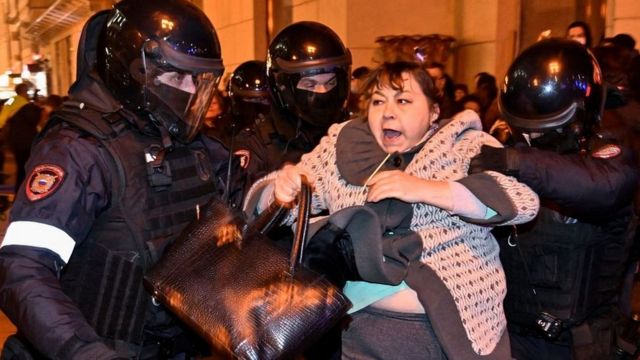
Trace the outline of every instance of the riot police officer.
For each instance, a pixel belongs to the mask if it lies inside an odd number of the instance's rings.
[[[270,128],[264,126],[264,122],[269,122],[271,107],[266,72],[265,61],[251,60],[240,64],[231,75],[228,88],[230,103],[230,110],[227,115],[229,119],[223,129],[226,144],[239,159],[241,166],[247,170],[246,174],[251,176],[250,183],[258,179],[266,170],[260,167],[266,164],[265,154],[252,152],[248,149],[261,149],[263,139],[268,139],[269,133],[264,131]]]
[[[347,118],[346,101],[349,96],[351,55],[336,33],[326,26],[316,22],[305,21],[291,24],[278,33],[269,46],[266,64],[266,74],[271,101],[271,112],[269,117],[258,121],[254,140],[245,147],[251,157],[249,165],[259,169],[262,175],[280,168],[284,162],[297,162],[303,154],[313,149],[325,134],[331,124],[343,121]]]
[[[171,316],[153,301],[143,287],[142,278],[146,270],[159,259],[164,250],[197,215],[199,207],[215,196],[222,196],[225,187],[228,153],[220,143],[199,135],[200,124],[223,71],[219,41],[214,28],[203,12],[186,0],[169,0],[154,2],[123,0],[110,10],[97,13],[85,24],[80,41],[77,79],[70,89],[71,101],[52,117],[32,151],[27,167],[27,179],[17,195],[11,214],[11,221],[0,251],[0,307],[17,327],[19,337],[12,337],[4,346],[3,358],[25,358],[25,345],[33,351],[55,359],[184,358],[199,352],[194,342]],[[241,193],[231,188],[230,200],[237,205]]]
[[[471,163],[471,171],[494,170],[515,176],[539,194],[542,204],[538,217],[532,222],[506,231],[501,238],[501,257],[507,278],[507,292],[505,310],[508,320],[513,356],[518,359],[606,359],[610,356],[614,328],[617,316],[616,297],[625,267],[634,221],[632,199],[637,173],[631,152],[599,133],[598,128],[604,100],[604,91],[599,66],[589,51],[578,43],[568,40],[550,39],[539,42],[522,52],[509,68],[499,98],[499,105],[506,121],[523,135],[516,147],[501,149],[483,147],[482,152]]]
[[[303,21],[289,25],[278,33],[269,46],[266,63],[266,75],[271,103],[270,116],[257,120],[253,136],[243,136],[245,142],[234,148],[236,153],[244,151],[250,157],[248,168],[252,174],[256,174],[255,179],[281,168],[285,162],[297,163],[303,154],[309,152],[316,146],[332,124],[348,119],[347,102],[350,86],[351,54],[334,31],[319,22]],[[340,341],[340,328],[336,327],[310,348],[304,356],[309,359],[326,359],[339,357]],[[291,235],[289,227],[280,227],[268,234],[280,246],[286,248],[290,246]]]
[[[231,104],[231,112],[234,118],[234,127],[239,130],[251,127],[253,124],[262,122],[269,114],[270,110],[270,105],[268,85],[266,75],[266,65],[264,61],[252,60],[240,64],[234,71],[229,82],[229,96]]]

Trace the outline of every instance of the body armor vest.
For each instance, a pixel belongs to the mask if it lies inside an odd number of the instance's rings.
[[[566,217],[543,205],[535,221],[517,227],[517,234],[511,233],[508,239],[502,238],[500,242],[500,256],[507,279],[507,293],[504,304],[507,318],[515,329],[521,329],[525,333],[532,333],[536,328],[536,322],[543,311],[562,321],[562,327],[567,328],[582,322],[602,305],[610,304],[615,301],[627,262],[628,254],[635,226],[631,215],[622,214],[613,220],[601,225],[587,224]]]
[[[61,282],[65,291],[76,303],[99,335],[105,338],[128,343],[141,344],[143,340],[143,329],[165,328],[171,325],[170,316],[156,306],[152,306],[151,296],[142,287],[144,272],[159,259],[165,249],[197,215],[198,207],[204,205],[217,192],[215,176],[207,151],[202,143],[196,141],[188,145],[179,145],[170,152],[163,153],[160,138],[142,134],[122,118],[106,118],[91,110],[68,109],[68,107],[51,120],[75,126],[96,138],[104,149],[106,159],[112,159],[111,173],[113,185],[110,208],[98,217],[87,238],[75,248],[68,266],[62,273]]]

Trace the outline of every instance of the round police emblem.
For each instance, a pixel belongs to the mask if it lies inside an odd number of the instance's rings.
[[[25,185],[25,190],[27,198],[31,201],[36,201],[44,198],[54,193],[58,189],[64,178],[65,172],[61,167],[51,164],[43,164],[35,167],[27,178],[27,182]]]

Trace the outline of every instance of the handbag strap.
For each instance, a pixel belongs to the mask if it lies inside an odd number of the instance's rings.
[[[296,263],[302,263],[303,249],[307,235],[310,214],[311,202],[311,189],[306,176],[301,176],[301,190],[298,196],[298,220],[295,234],[289,261],[289,273],[292,277],[295,273]],[[263,234],[267,234],[274,226],[280,223],[286,211],[284,206],[274,201],[268,208],[258,215],[248,227]]]
[[[298,197],[298,220],[290,257],[289,273],[293,276],[295,273],[296,264],[302,263],[303,249],[307,233],[309,222],[311,198],[311,191],[310,186],[306,177],[302,174],[301,179],[301,190]]]
[[[284,206],[275,201],[274,201],[262,212],[251,222],[250,227],[263,234],[269,233],[274,226],[280,223],[284,215],[286,210]]]

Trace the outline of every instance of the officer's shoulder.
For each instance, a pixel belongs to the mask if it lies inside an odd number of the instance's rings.
[[[45,141],[45,142],[56,141],[69,142],[68,146],[75,146],[73,145],[83,146],[88,143],[94,146],[99,143],[98,139],[85,130],[84,130],[79,127],[64,121],[57,121],[53,119],[52,123],[47,125],[45,129],[41,132],[36,140],[36,144]]]
[[[107,153],[104,147],[100,145],[100,141],[95,137],[79,128],[67,123],[61,122],[55,124],[51,124],[44,129],[33,143],[31,155],[33,158],[46,159],[59,156],[67,158],[84,159],[92,159],[93,162],[103,163],[107,158]]]
[[[41,131],[40,136],[42,138],[69,137],[81,137],[87,133],[80,128],[68,122],[61,118],[57,117],[51,117],[48,121],[43,130]]]

